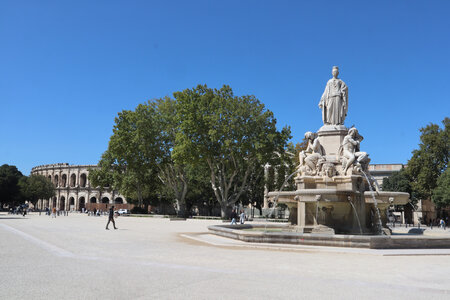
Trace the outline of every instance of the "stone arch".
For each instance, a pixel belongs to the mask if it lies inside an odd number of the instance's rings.
[[[81,209],[85,208],[86,203],[85,198],[86,197],[80,197],[78,201],[79,203],[79,210],[83,210]]]
[[[65,210],[65,198],[66,197],[62,196],[60,198],[60,204],[59,209],[61,210]]]
[[[107,197],[103,197],[101,200],[102,203],[109,203],[109,198]]]
[[[75,187],[76,183],[76,175],[73,173],[70,177],[70,187]]]
[[[59,185],[59,176],[56,174],[54,177],[54,183],[57,188]]]
[[[50,175],[48,175],[48,178],[51,182],[52,180],[52,176]]]
[[[96,197],[91,197],[90,199],[90,203],[97,203],[97,201]]]
[[[63,174],[61,178],[61,185],[62,187],[66,187],[67,185],[67,175],[65,174]]]
[[[116,204],[123,204],[123,199],[121,197],[117,197],[114,202]]]
[[[69,205],[74,205],[75,203],[75,201],[74,197],[70,197],[69,200]]]
[[[87,179],[87,177],[85,173],[82,173],[80,176],[80,187],[86,187]]]
[[[55,207],[56,208],[57,201],[57,197],[53,197],[52,202],[52,208]]]

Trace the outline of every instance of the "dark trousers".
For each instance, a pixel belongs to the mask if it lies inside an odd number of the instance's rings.
[[[115,228],[116,228],[115,224],[114,217],[109,217],[108,222],[106,226],[107,229],[108,227],[110,222],[112,222],[114,227]]]

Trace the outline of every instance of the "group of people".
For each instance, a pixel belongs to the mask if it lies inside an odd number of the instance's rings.
[[[445,221],[444,218],[433,220],[430,219],[429,221],[429,225],[432,229],[433,226],[439,226],[439,228],[446,229],[446,226],[448,222],[448,216]]]
[[[110,230],[109,229],[108,227],[111,221],[113,224],[114,229],[118,229],[116,226],[114,218],[115,211],[114,210],[114,206],[111,206],[109,210],[108,217],[108,221],[106,225],[106,230]],[[93,212],[85,211],[89,214],[87,215],[95,215],[100,216],[102,211],[94,209],[94,211]],[[52,218],[56,218],[57,209],[54,207],[53,206],[51,214]]]
[[[88,216],[100,216],[104,214],[106,214],[106,213],[99,209],[94,209],[93,211],[87,210],[84,212],[88,214]]]
[[[236,221],[238,217],[238,215],[236,209],[233,209],[231,215],[231,225],[236,225]],[[240,224],[244,224],[244,221],[245,223],[247,217],[246,216],[243,210],[241,210],[239,216],[239,220]]]
[[[55,217],[61,215],[65,216],[68,216],[69,212],[64,210],[61,211],[55,207],[51,208],[53,209],[45,208],[45,213],[53,218],[57,218]]]

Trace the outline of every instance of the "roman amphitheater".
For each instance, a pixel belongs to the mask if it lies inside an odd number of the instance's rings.
[[[73,211],[94,210],[92,209],[107,210],[114,203],[115,209],[126,208],[130,209],[132,205],[128,204],[125,197],[116,191],[109,188],[100,189],[97,187],[91,187],[89,179],[89,170],[99,167],[96,165],[70,165],[67,163],[60,163],[37,166],[31,169],[31,175],[40,174],[50,179],[56,188],[55,197],[48,199],[40,199],[37,203],[37,208],[42,209],[55,207],[60,210]]]

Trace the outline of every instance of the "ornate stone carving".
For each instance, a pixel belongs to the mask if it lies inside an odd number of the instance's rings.
[[[306,132],[304,137],[308,140],[308,144],[306,150],[300,152],[299,157],[300,164],[299,167],[302,173],[309,175],[316,175],[320,170],[321,164],[324,161],[323,156],[323,151],[316,133],[310,132]]]
[[[319,102],[319,106],[322,110],[322,117],[324,125],[343,125],[348,109],[348,88],[342,80],[338,78],[339,70],[337,66],[332,67],[332,73],[333,77],[328,81],[326,85],[325,90]]]
[[[370,160],[367,153],[360,151],[360,142],[364,139],[358,132],[356,128],[351,128],[348,133],[344,138],[341,148],[342,156],[343,174],[345,176],[350,166],[354,166],[355,171],[367,171]]]
[[[329,162],[324,162],[321,169],[321,175],[323,176],[330,177],[330,178],[336,175],[337,175],[336,168],[334,164]]]

